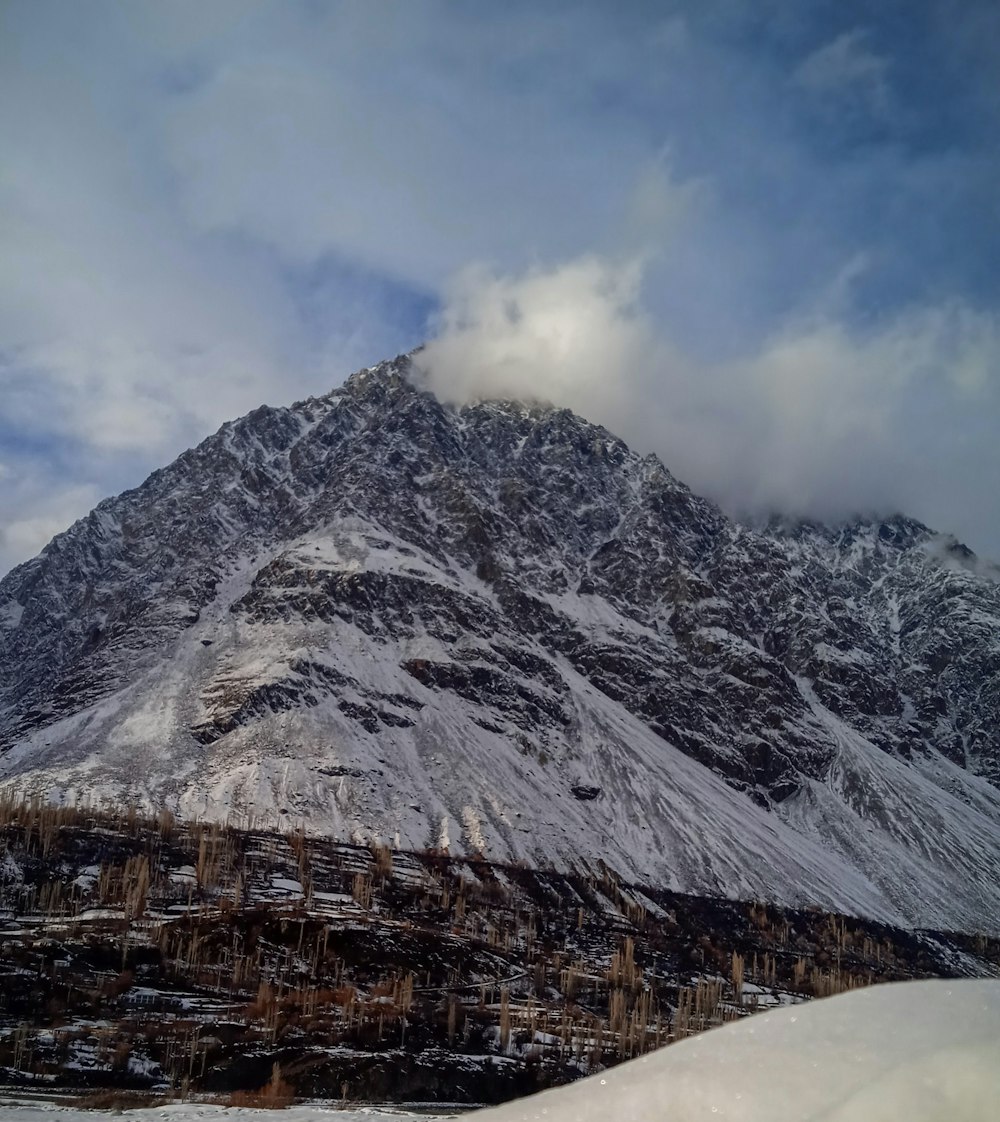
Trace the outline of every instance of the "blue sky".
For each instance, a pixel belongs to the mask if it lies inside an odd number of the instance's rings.
[[[604,422],[732,511],[780,510],[833,518],[859,510],[905,510],[1000,558],[1000,194],[1000,10],[995,3],[798,4],[773,0],[618,5],[259,2],[86,3],[11,0],[0,8],[0,571],[27,557],[102,497],[130,485],[235,414],[331,389],[354,369],[429,339],[427,379],[445,396],[537,392]]]

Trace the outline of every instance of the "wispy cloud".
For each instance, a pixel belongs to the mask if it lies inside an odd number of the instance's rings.
[[[808,55],[794,70],[793,80],[799,88],[817,96],[838,101],[861,102],[876,116],[885,116],[889,109],[889,60],[871,49],[867,30],[855,28],[840,34]],[[843,107],[834,105],[834,110]]]

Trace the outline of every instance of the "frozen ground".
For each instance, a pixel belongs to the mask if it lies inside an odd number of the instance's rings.
[[[334,1106],[306,1105],[286,1109],[252,1110],[197,1103],[179,1103],[115,1114],[62,1107],[49,1103],[0,1099],[0,1117],[5,1122],[100,1122],[108,1118],[138,1122],[234,1122],[244,1119],[248,1122],[408,1122],[436,1122],[458,1116],[446,1114],[413,1113],[392,1108],[370,1107],[342,1110]]]
[[[1000,983],[927,981],[875,987],[805,1005],[781,1009],[704,1034],[571,1085],[466,1117],[481,1122],[694,1122],[729,1119],[738,1122],[980,1122],[995,1119],[1000,1090]],[[174,1105],[127,1113],[137,1122],[220,1122],[248,1115],[260,1122],[376,1122],[429,1117],[376,1108],[336,1112],[309,1104],[284,1111],[239,1111],[201,1105]],[[101,1115],[34,1104],[3,1106],[4,1122],[95,1122]]]

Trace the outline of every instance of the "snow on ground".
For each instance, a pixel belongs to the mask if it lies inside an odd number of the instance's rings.
[[[0,1117],[5,1122],[96,1122],[113,1117],[120,1122],[244,1122],[408,1122],[437,1122],[458,1116],[446,1114],[413,1113],[391,1107],[365,1107],[349,1109],[309,1104],[285,1109],[256,1109],[230,1108],[204,1103],[178,1103],[111,1114],[100,1111],[66,1108],[46,1102],[29,1102],[0,1099]]]
[[[996,1118],[1000,1099],[1000,982],[928,981],[871,987],[840,996],[764,1013],[690,1039],[575,1084],[471,1116],[478,1122],[684,1122],[984,1122]]]
[[[465,1116],[474,1122],[769,1122],[988,1122],[996,1117],[1000,1094],[1000,981],[925,981],[876,986],[836,997],[764,1013],[700,1035],[566,1087]],[[343,1110],[311,1103],[284,1111],[244,1111],[200,1104],[174,1104],[124,1113],[133,1122],[394,1122],[404,1119],[456,1117],[448,1114],[415,1114],[377,1107]],[[4,1122],[95,1122],[108,1116],[36,1103],[0,1104]]]

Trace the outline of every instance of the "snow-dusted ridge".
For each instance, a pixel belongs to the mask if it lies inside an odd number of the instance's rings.
[[[564,866],[603,860],[624,874],[682,889],[840,908],[901,923],[1000,930],[1000,588],[986,567],[956,544],[907,519],[752,529],[734,522],[679,483],[653,457],[639,458],[609,433],[562,410],[493,402],[453,409],[413,385],[403,357],[353,376],[340,391],[284,409],[262,408],[232,423],[130,492],[106,502],[0,583],[0,780],[70,798],[168,803],[186,814],[245,816],[407,846],[436,845]]]

